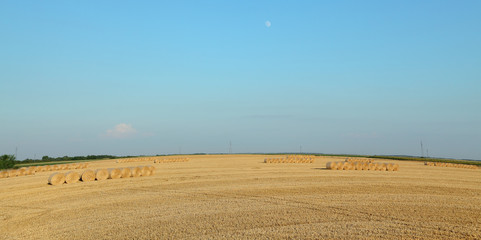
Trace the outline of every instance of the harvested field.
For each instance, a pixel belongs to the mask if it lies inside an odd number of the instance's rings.
[[[316,157],[312,164],[264,164],[264,158],[282,158],[282,156],[250,155],[189,155],[190,161],[156,165],[155,174],[149,177],[134,177],[52,186],[46,184],[51,172],[38,172],[28,177],[0,178],[0,239],[227,239],[414,239],[481,239],[481,169],[476,170],[451,167],[425,167],[423,162],[395,161],[380,159],[389,168],[398,163],[399,171],[334,171],[326,169],[326,163],[345,161],[343,157]],[[116,159],[89,162],[90,170],[100,169],[136,167],[136,162],[116,163]],[[70,170],[57,169],[59,173],[66,173]]]

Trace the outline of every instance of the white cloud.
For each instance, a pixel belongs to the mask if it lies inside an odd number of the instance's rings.
[[[121,124],[117,124],[113,129],[108,129],[103,136],[111,138],[115,138],[119,139],[131,137],[137,133],[137,130],[133,128],[131,124],[119,123]]]
[[[271,26],[271,22],[270,21],[266,21],[265,24],[265,26],[269,28]]]

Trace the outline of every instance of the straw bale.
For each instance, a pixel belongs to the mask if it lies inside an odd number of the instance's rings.
[[[155,167],[151,165],[146,166],[149,167],[150,173],[151,176],[155,174]]]
[[[14,169],[10,169],[9,171],[8,169],[8,176],[10,177],[14,177],[18,176],[18,170]]]
[[[380,163],[378,166],[377,170],[382,171],[386,171],[387,169],[387,164],[385,163]]]
[[[96,180],[99,181],[107,179],[109,175],[108,171],[105,169],[97,169],[95,172]]]
[[[141,169],[138,167],[130,167],[131,172],[131,176],[134,177],[140,177],[141,175]]]
[[[393,171],[398,171],[399,169],[399,165],[398,164],[394,164],[393,167]]]
[[[337,169],[337,163],[335,162],[327,162],[326,164],[326,168],[329,169]]]
[[[131,177],[131,172],[130,168],[122,168],[121,171],[121,177],[123,178],[127,178]]]
[[[70,171],[66,173],[65,174],[65,181],[67,184],[74,183],[78,182],[80,180],[80,176],[79,173],[78,173],[74,171]]]
[[[28,167],[26,170],[25,174],[27,175],[31,175],[35,174],[37,167]]]
[[[148,176],[152,175],[150,173],[150,168],[147,166],[139,166],[139,167],[141,171],[141,176]]]
[[[363,165],[361,162],[357,162],[355,165],[355,170],[364,170]]]
[[[86,182],[91,181],[95,181],[96,175],[96,173],[92,170],[86,170],[82,173],[81,177],[81,181]]]
[[[388,163],[386,166],[386,170],[389,171],[393,171],[394,167],[394,166],[392,163]]]
[[[122,177],[122,173],[120,169],[118,168],[109,168],[108,171],[108,178],[111,179],[118,179]]]
[[[0,171],[0,178],[7,178],[8,176],[8,172],[4,170],[2,171]]]
[[[26,172],[27,168],[25,167],[21,167],[23,168],[19,168],[17,171],[17,176],[25,176],[26,174]]]
[[[51,174],[49,178],[48,179],[48,183],[51,185],[60,185],[64,183],[66,178],[65,179],[65,175],[62,173],[54,172],[56,173]]]

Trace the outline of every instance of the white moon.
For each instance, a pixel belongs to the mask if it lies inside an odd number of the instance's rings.
[[[270,21],[266,21],[265,24],[265,26],[269,28],[271,26],[271,22]]]

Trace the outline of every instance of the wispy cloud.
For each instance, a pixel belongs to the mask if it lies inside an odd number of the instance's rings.
[[[137,130],[133,128],[131,124],[121,123],[119,124],[118,124],[112,129],[108,129],[102,136],[109,138],[113,138],[118,139],[128,138],[133,136],[137,134]]]

